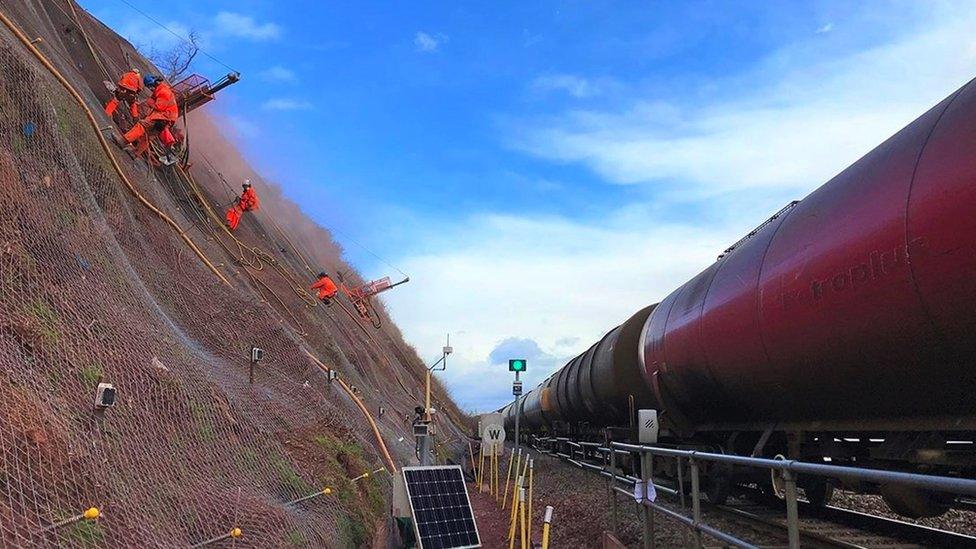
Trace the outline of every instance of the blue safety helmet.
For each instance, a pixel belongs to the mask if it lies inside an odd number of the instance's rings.
[[[151,88],[156,86],[160,82],[160,78],[154,75],[148,74],[143,77],[143,81],[144,85]]]

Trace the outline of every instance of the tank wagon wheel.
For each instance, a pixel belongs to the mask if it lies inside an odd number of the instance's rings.
[[[949,510],[949,504],[939,498],[937,494],[930,492],[900,485],[887,484],[882,486],[880,492],[886,504],[896,513],[914,519],[936,517],[943,515]]]
[[[834,486],[828,479],[822,478],[812,478],[801,482],[801,486],[808,501],[813,505],[817,507],[823,507],[828,505],[834,493]]]
[[[731,466],[723,464],[714,466],[709,472],[705,479],[705,494],[711,504],[718,505],[724,505],[727,501],[731,494],[733,486],[733,471]]]

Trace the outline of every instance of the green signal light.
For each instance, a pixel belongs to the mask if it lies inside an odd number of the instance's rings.
[[[509,371],[516,372],[522,372],[526,371],[527,365],[527,361],[524,359],[510,359],[509,362]]]

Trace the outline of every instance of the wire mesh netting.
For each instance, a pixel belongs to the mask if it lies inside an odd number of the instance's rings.
[[[303,352],[307,348],[348,377],[369,408],[394,411],[378,426],[387,440],[408,436],[405,419],[417,397],[415,358],[387,338],[379,341],[354,322],[309,300],[296,261],[241,242],[269,240],[263,225],[253,222],[238,240],[223,233],[206,208],[212,192],[175,170],[154,171],[144,163],[126,164],[129,175],[146,198],[176,220],[234,285],[224,285],[160,217],[135,200],[122,183],[81,108],[6,28],[0,28],[0,176],[7,200],[0,210],[0,543],[4,546],[185,546],[222,536],[238,525],[245,536],[218,543],[252,546],[353,546],[366,543],[389,498],[389,476],[375,475],[354,482],[349,479],[384,465],[375,449],[373,434],[354,405]],[[58,67],[89,86],[84,92],[90,107],[98,108],[96,64],[114,70],[117,61],[74,62],[78,54],[52,34],[44,44]],[[98,413],[93,405],[98,384],[111,383],[119,392],[116,405]],[[267,351],[250,384],[248,353],[255,344]],[[94,505],[104,513],[99,521],[77,520],[51,528]],[[412,447],[401,438],[394,459],[409,460]],[[333,493],[295,504],[288,504],[329,486]]]

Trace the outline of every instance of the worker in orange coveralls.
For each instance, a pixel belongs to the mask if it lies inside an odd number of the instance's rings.
[[[121,101],[127,102],[130,106],[130,113],[134,119],[138,119],[139,115],[137,96],[141,90],[143,85],[142,77],[138,69],[132,69],[122,75],[116,85],[114,95],[105,106],[105,111],[108,116],[112,117]]]
[[[171,86],[160,77],[152,75],[147,75],[142,79],[146,87],[152,90],[152,97],[144,103],[151,108],[150,114],[138,121],[123,137],[121,142],[115,135],[116,142],[134,156],[139,156],[147,151],[149,144],[147,130],[160,133],[166,130],[178,120],[179,110],[175,94]],[[132,146],[138,142],[138,146]]]
[[[235,204],[226,212],[226,224],[232,230],[236,229],[244,212],[257,210],[259,206],[259,199],[249,180],[245,180],[242,186],[243,192],[241,196],[235,200]]]
[[[338,290],[337,286],[326,272],[319,273],[317,281],[311,286],[311,289],[318,290],[317,298],[329,307],[331,304],[331,299],[337,294]]]

